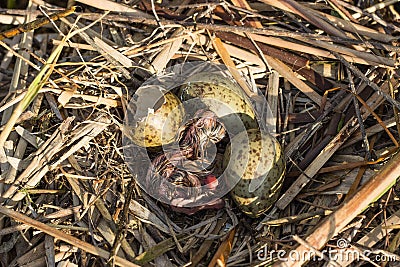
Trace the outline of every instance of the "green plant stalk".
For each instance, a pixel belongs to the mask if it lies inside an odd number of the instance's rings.
[[[59,45],[53,51],[49,57],[45,64],[39,73],[29,87],[27,93],[22,100],[18,104],[14,110],[9,120],[4,127],[4,128],[0,135],[0,162],[3,163],[7,162],[6,153],[5,155],[4,145],[16,122],[20,116],[24,111],[30,104],[37,95],[40,90],[48,80],[54,69],[56,63],[59,57],[66,42],[74,35],[84,31],[103,19],[109,12],[106,12],[98,19],[85,27],[76,30],[63,37]]]
[[[172,239],[174,238],[169,238],[165,240],[164,240],[150,248],[146,251],[139,255],[135,258],[135,263],[138,264],[143,265],[153,260],[159,256],[174,248],[175,244],[176,245],[174,240]],[[183,234],[179,234],[181,235],[177,235],[177,239],[180,241],[189,237],[190,236],[186,236]]]
[[[15,8],[16,4],[16,0],[7,0],[7,7],[8,9],[12,9]]]
[[[39,73],[35,78],[28,88],[27,93],[21,101],[17,105],[12,113],[10,118],[5,125],[3,130],[0,135],[0,149],[2,150],[4,149],[4,145],[16,122],[21,115],[25,110],[31,103],[37,95],[40,90],[47,82],[54,69],[55,64],[57,61],[61,53],[68,36],[63,38],[62,42],[59,44],[49,57],[45,64]]]
[[[91,27],[103,19],[109,12],[106,12],[96,20],[90,24],[82,28],[76,30],[63,37],[60,43],[56,48],[51,54],[43,67],[37,76],[31,84],[28,89],[27,93],[22,100],[18,104],[14,110],[9,120],[4,127],[4,128],[0,135],[0,163],[6,163],[7,160],[4,148],[5,143],[15,124],[19,117],[30,104],[37,95],[39,91],[44,85],[48,80],[54,69],[56,63],[59,57],[66,42],[73,36],[78,33],[82,32]],[[75,24],[72,26],[76,26]]]

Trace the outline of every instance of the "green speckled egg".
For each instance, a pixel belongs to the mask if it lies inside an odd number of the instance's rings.
[[[199,83],[197,82],[215,84],[229,89],[241,94],[243,93],[241,88],[240,87],[233,79],[233,78],[226,77],[221,74],[215,73],[202,72],[193,75],[188,78],[185,82],[186,83]]]
[[[185,114],[183,106],[180,101],[172,92],[163,90],[159,88],[141,88],[135,93],[136,101],[135,124],[130,131],[129,138],[137,145],[148,148],[158,147],[162,145],[166,145],[174,141],[177,132],[184,118]]]
[[[185,104],[185,108],[189,115],[200,109],[207,109],[214,112],[225,126],[228,132],[235,134],[246,129],[258,128],[258,125],[253,107],[250,101],[241,88],[229,78],[219,74],[202,72],[188,78],[181,87],[180,93],[180,97]]]
[[[238,134],[231,139],[231,143],[225,151],[223,164],[225,168],[224,176],[228,183],[238,182],[231,191],[230,195],[241,210],[247,215],[253,217],[257,217],[270,208],[277,200],[283,180],[285,169],[285,162],[283,153],[279,143],[274,137],[257,129],[252,129]]]

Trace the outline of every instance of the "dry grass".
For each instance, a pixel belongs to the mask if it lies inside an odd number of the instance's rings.
[[[400,13],[398,1],[363,1],[337,0],[321,1],[265,0],[255,1],[237,0],[204,4],[200,1],[144,1],[81,0],[68,2],[69,7],[78,5],[76,12],[36,28],[21,28],[21,33],[13,37],[8,34],[0,42],[1,129],[0,140],[1,177],[0,184],[0,266],[99,266],[108,265],[202,266],[219,264],[233,266],[292,266],[307,264],[318,266],[346,266],[369,262],[378,266],[394,266],[399,260],[400,233],[399,189],[395,181],[400,175],[399,153],[399,73],[398,69]],[[232,68],[232,75],[251,98],[258,98],[241,78],[241,72],[266,95],[272,112],[269,124],[284,148],[287,161],[287,173],[281,198],[270,211],[259,219],[251,219],[242,214],[227,195],[225,209],[201,211],[191,216],[174,212],[149,197],[139,188],[124,162],[122,147],[122,127],[126,106],[135,91],[145,80],[169,66],[192,60],[209,61],[224,64]],[[40,0],[31,0],[26,8],[0,10],[1,28],[5,30],[66,9]],[[275,252],[258,259],[265,247],[269,252],[281,250],[319,255],[324,259],[307,263],[290,259],[284,264]],[[357,259],[350,257],[353,252],[367,256]],[[332,257],[322,251],[333,251],[337,253]],[[343,242],[347,245],[338,251]]]

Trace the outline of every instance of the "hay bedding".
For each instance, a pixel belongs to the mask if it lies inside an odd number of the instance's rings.
[[[80,0],[67,3],[80,6],[74,13],[37,29],[1,40],[1,68],[0,75],[2,132],[0,136],[1,153],[0,260],[2,266],[96,266],[111,265],[200,266],[220,264],[230,266],[282,265],[282,255],[315,255],[315,259],[308,263],[287,258],[286,265],[344,266],[365,264],[395,266],[399,260],[399,231],[398,187],[395,182],[400,173],[397,153],[399,132],[398,101],[398,59],[399,9],[397,1],[252,1],[238,0],[226,2],[166,1],[136,1]],[[190,216],[174,212],[145,194],[136,184],[124,161],[122,147],[124,110],[136,89],[153,74],[173,65],[192,60],[218,62],[234,68],[233,77],[239,77],[235,69],[245,74],[268,98],[277,137],[285,149],[287,172],[281,198],[270,212],[258,219],[251,219],[240,213],[229,197],[225,198],[226,208],[216,211],[202,211]],[[37,0],[28,3],[18,2],[15,10],[2,4],[0,14],[3,31],[66,8],[53,3]]]

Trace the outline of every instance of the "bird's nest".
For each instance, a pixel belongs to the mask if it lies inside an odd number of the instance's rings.
[[[394,265],[399,260],[400,216],[397,179],[400,175],[399,158],[397,153],[400,127],[398,93],[399,79],[398,64],[399,8],[395,1],[311,1],[299,2],[291,0],[229,1],[138,1],[86,0],[68,1],[68,6],[57,6],[58,1],[10,1],[0,9],[1,32],[0,39],[1,132],[0,137],[1,178],[0,183],[0,261],[2,266],[97,266],[107,265],[134,266],[138,265],[173,266],[257,266],[273,264],[289,266],[334,264],[344,266],[366,263]],[[258,88],[271,110],[267,118],[284,150],[287,169],[280,199],[260,218],[251,218],[241,213],[228,194],[223,197],[225,207],[217,210],[205,209],[190,215],[173,210],[145,193],[123,159],[124,114],[135,91],[152,76],[172,66],[192,61],[212,62],[228,66],[233,78],[246,90],[239,77],[246,76],[248,89]]]

